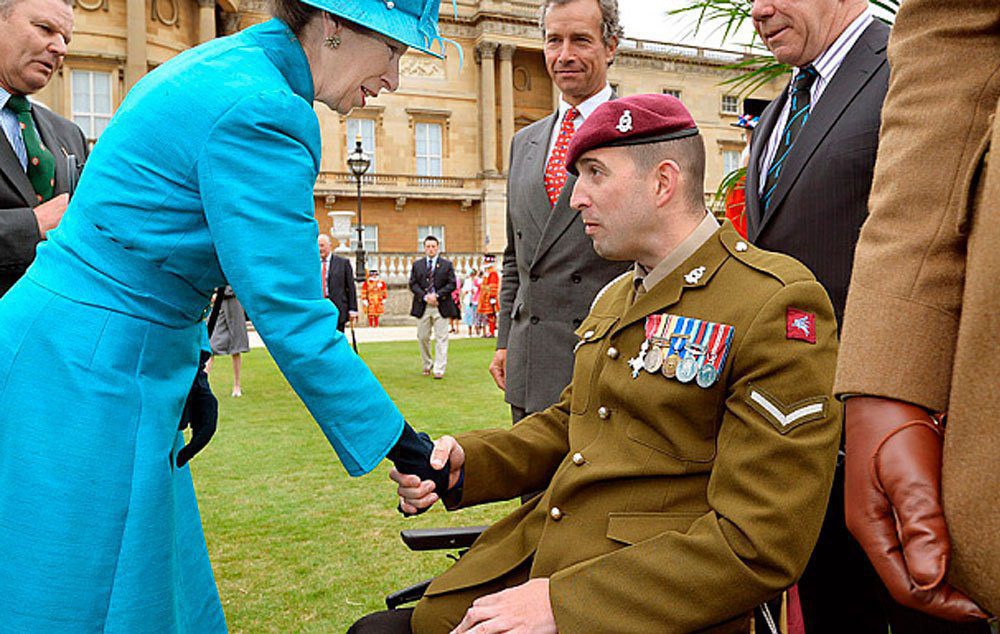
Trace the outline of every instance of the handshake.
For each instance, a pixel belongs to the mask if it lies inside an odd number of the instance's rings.
[[[425,511],[448,492],[456,487],[462,478],[465,455],[462,448],[452,436],[444,436],[433,443],[427,434],[415,432],[409,424],[405,424],[401,438],[387,456],[395,464],[389,475],[397,483],[400,500],[398,511],[407,516],[417,515]]]

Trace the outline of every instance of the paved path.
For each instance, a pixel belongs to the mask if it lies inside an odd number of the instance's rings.
[[[384,326],[377,328],[357,328],[355,331],[358,343],[401,341],[409,341],[416,342],[417,325],[409,326]],[[257,332],[251,329],[248,334],[251,348],[265,347]],[[451,334],[449,339],[463,339],[470,338],[465,334],[466,328],[463,324],[460,328],[461,335]],[[345,334],[350,338],[350,330]]]

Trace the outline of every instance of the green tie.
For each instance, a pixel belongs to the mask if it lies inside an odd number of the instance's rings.
[[[19,122],[27,154],[27,175],[36,193],[39,203],[52,198],[54,191],[55,157],[44,145],[39,135],[31,113],[31,105],[25,96],[11,96],[5,105],[15,113]]]

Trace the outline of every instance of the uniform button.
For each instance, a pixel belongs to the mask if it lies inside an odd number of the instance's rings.
[[[594,336],[595,332],[593,330],[589,330],[584,333],[583,338],[588,340]]]
[[[578,274],[575,273],[571,275],[571,281],[575,284],[580,284],[582,281],[582,276]]]
[[[735,244],[736,251],[741,252],[746,252],[749,248],[747,243],[742,241],[740,241]]]
[[[535,282],[539,281],[540,277],[538,275],[534,274],[530,276],[530,280],[531,282]]]
[[[538,324],[540,320],[540,318],[536,316],[532,316],[531,318],[530,316],[530,323],[534,324]]]
[[[550,511],[550,516],[554,521],[558,521],[562,519],[563,515],[562,511],[557,507],[552,507]]]
[[[614,360],[618,358],[619,356],[619,351],[614,347],[610,347],[607,352],[608,357],[609,357]]]
[[[610,411],[606,407],[602,406],[598,409],[598,414],[599,418],[603,420],[607,420],[610,416]]]
[[[584,457],[581,453],[577,452],[572,456],[572,460],[574,464],[578,466],[582,466],[586,462]]]

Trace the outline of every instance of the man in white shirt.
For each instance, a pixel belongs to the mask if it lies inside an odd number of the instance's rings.
[[[778,61],[794,67],[788,89],[766,109],[755,132],[748,168],[747,199],[748,238],[761,248],[788,254],[806,264],[830,295],[838,321],[842,320],[857,238],[867,212],[889,69],[885,54],[890,28],[874,17],[866,0],[752,0],[751,16],[759,36]],[[857,543],[849,536],[844,519],[843,468],[838,465],[830,504],[817,547],[798,586],[807,633],[838,632],[885,634],[889,624],[894,634],[908,633],[981,632],[974,626],[951,624],[902,607],[892,601]]]
[[[607,68],[613,63],[622,31],[619,21],[617,0],[547,0],[542,7],[541,22],[547,71],[561,93],[558,111],[518,132],[512,142],[508,184],[507,245],[504,253],[497,350],[489,369],[499,387],[504,390],[515,422],[556,402],[571,378],[575,328],[580,326],[597,291],[624,270],[627,264],[608,262],[597,255],[569,203],[575,179],[566,173],[566,152],[574,133],[597,107],[615,96],[607,80]]]

